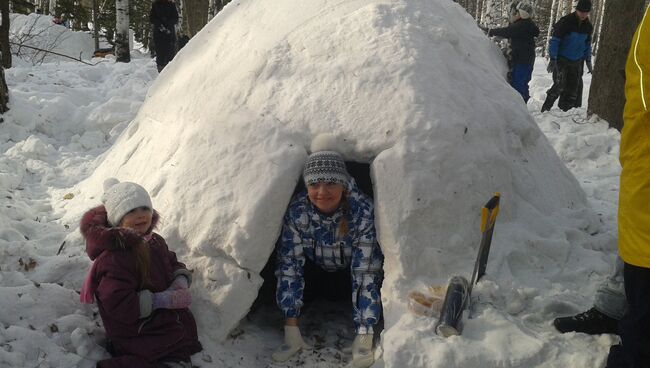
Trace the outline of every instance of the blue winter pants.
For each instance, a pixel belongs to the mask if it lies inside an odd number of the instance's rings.
[[[517,90],[521,95],[526,103],[529,98],[529,83],[532,77],[533,65],[531,64],[516,64],[513,66],[512,73],[511,86]]]

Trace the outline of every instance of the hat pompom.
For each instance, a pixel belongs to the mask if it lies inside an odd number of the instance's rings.
[[[110,177],[103,182],[103,189],[105,192],[109,190],[110,188],[119,183],[119,181],[118,179],[114,177]]]

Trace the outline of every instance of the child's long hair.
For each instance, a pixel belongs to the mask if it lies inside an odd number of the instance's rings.
[[[130,248],[135,260],[136,269],[139,279],[139,289],[151,289],[152,285],[150,271],[150,251],[148,242],[144,240]],[[152,220],[151,231],[156,226],[160,217],[159,213],[152,209]],[[125,244],[122,244],[122,248],[124,248]]]
[[[138,272],[139,278],[140,289],[151,289],[152,287],[150,272],[150,257],[149,244],[145,241],[143,241],[132,247],[132,252],[134,256],[136,265],[136,271]]]

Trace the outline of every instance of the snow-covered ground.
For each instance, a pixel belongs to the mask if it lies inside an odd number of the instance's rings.
[[[126,144],[141,123],[130,124],[138,114],[148,94],[149,116],[158,108],[180,114],[194,106],[163,106],[152,103],[171,86],[162,83],[149,90],[156,79],[178,82],[178,75],[192,79],[199,69],[212,70],[210,65],[196,65],[203,45],[194,41],[160,77],[153,61],[136,53],[131,64],[105,62],[92,66],[69,62],[46,63],[36,67],[22,62],[5,72],[11,93],[11,109],[0,124],[0,294],[0,367],[90,367],[107,354],[100,346],[103,336],[96,308],[79,304],[77,293],[89,264],[77,226],[79,212],[99,203],[98,198],[86,198],[83,181],[92,182],[96,169],[110,161],[107,152],[118,158],[133,155],[137,148]],[[487,301],[481,305],[461,336],[445,340],[434,334],[435,318],[411,316],[398,300],[390,300],[390,324],[383,333],[378,349],[376,367],[481,367],[485,365],[507,367],[603,367],[609,346],[617,340],[613,335],[558,334],[550,324],[555,316],[572,314],[590,307],[596,286],[608,275],[616,252],[616,214],[620,166],[618,162],[619,133],[597,118],[587,119],[584,107],[564,112],[556,108],[544,114],[538,113],[551,81],[542,59],[536,60],[528,111],[564,163],[576,178],[597,218],[595,225],[579,215],[557,212],[557,223],[565,222],[566,250],[561,250],[555,239],[540,236],[539,229],[546,229],[550,223],[518,224],[518,229],[496,225],[494,250],[485,279],[475,291]],[[305,310],[303,333],[317,348],[312,352],[305,352],[283,365],[271,363],[270,354],[281,342],[281,313],[272,305],[263,305],[247,316],[223,342],[212,337],[210,325],[199,325],[204,351],[193,358],[195,366],[286,367],[290,366],[329,367],[345,366],[351,356],[346,349],[353,336],[348,312],[339,305],[327,303]],[[168,215],[161,231],[184,259],[197,252],[182,247],[192,240],[177,238],[184,230],[170,212],[162,212]],[[323,12],[318,20],[310,19],[312,32],[334,22],[342,28],[359,24],[355,17],[339,22],[337,12]],[[259,84],[269,83],[300,69],[300,60],[293,58],[293,70],[260,69],[263,73],[254,76]],[[508,112],[518,95],[503,86],[491,99]],[[523,249],[519,253],[499,251],[501,234],[515,234]],[[390,16],[391,9],[379,8],[373,19],[387,29],[399,20]],[[306,102],[276,89],[281,110]],[[347,71],[342,59],[332,59],[333,68],[318,75],[333,78]],[[216,215],[211,203],[173,203],[194,208],[206,216]],[[439,28],[429,39],[462,43]],[[431,94],[443,99],[451,86],[426,86]],[[246,170],[246,166],[221,161],[219,156],[212,158],[229,171]],[[425,275],[412,275],[418,282],[400,283],[408,288],[433,280]],[[470,22],[457,25],[464,35],[479,34]],[[161,131],[143,139],[143,147],[153,136],[159,142],[172,142]],[[149,188],[156,200],[175,198],[158,193],[164,183]],[[186,149],[177,158],[181,162],[204,151]],[[280,38],[272,24],[262,24],[269,39]],[[159,176],[172,178],[175,163],[172,159]],[[212,188],[217,202],[229,197],[229,191]],[[194,310],[196,314],[212,312],[203,300]],[[237,144],[213,148],[230,156]],[[582,106],[586,106],[590,75],[586,75]],[[229,37],[246,36],[247,30],[232,28]],[[158,151],[173,154],[179,147],[160,145]],[[365,85],[382,87],[386,81],[365,80]],[[198,294],[205,293],[200,282],[192,288]],[[268,96],[252,93],[251,100],[262,100]],[[478,183],[464,190],[479,193]],[[380,46],[390,45],[390,32]],[[178,121],[178,124],[197,124],[206,122]],[[460,85],[458,91],[466,91],[472,86]],[[291,53],[289,46],[276,57]],[[223,134],[243,134],[234,129]],[[255,203],[239,199],[242,206]],[[385,295],[399,296],[393,289]],[[468,66],[459,62],[460,72]],[[490,65],[486,74],[496,73]],[[254,238],[256,234],[234,235]],[[470,268],[457,273],[469,275]],[[309,55],[319,62],[321,55]],[[472,151],[469,146],[454,149]],[[147,161],[135,162],[146,168]],[[192,67],[183,69],[183,60]],[[361,83],[358,92],[366,91]]]

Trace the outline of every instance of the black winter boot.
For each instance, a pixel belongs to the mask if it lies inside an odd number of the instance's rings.
[[[601,334],[605,333],[614,334],[618,334],[618,320],[610,317],[593,308],[573,316],[556,318],[553,323],[556,329],[562,333],[571,332],[580,332],[588,334]]]

